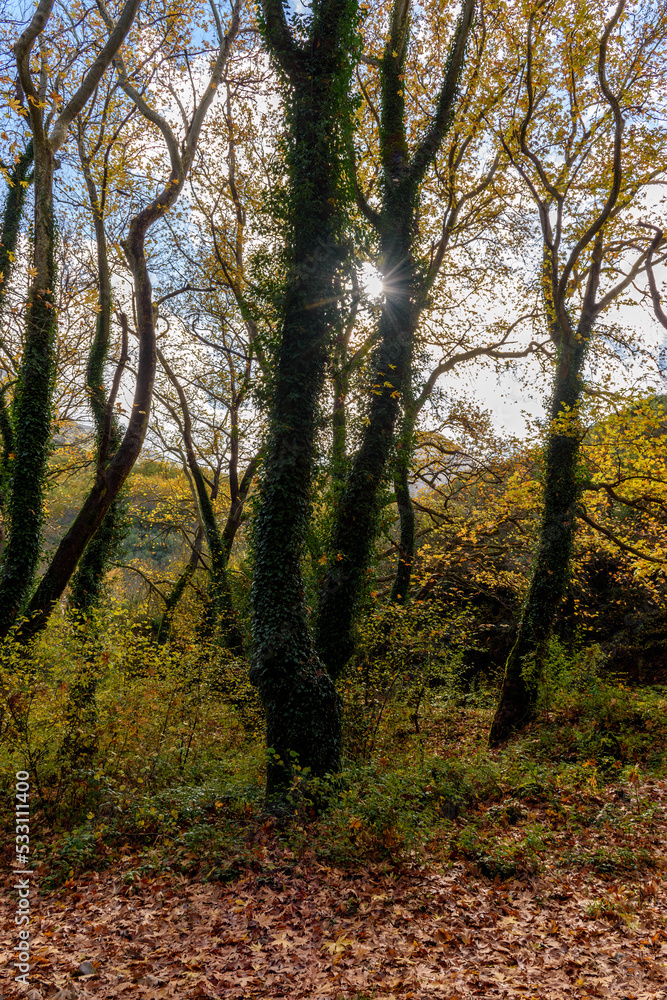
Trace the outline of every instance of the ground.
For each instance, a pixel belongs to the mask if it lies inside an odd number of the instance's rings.
[[[365,861],[362,840],[358,863],[329,864],[302,838],[296,851],[268,819],[250,835],[255,859],[221,881],[208,881],[205,863],[186,876],[170,871],[153,875],[137,872],[138,858],[128,850],[105,870],[71,878],[57,890],[39,894],[40,870],[32,900],[30,988],[12,983],[16,896],[7,877],[2,895],[0,951],[0,998],[111,1000],[116,997],[157,998],[351,998],[355,1000],[462,998],[473,997],[546,1000],[594,997],[636,1000],[667,1000],[667,780],[653,780],[601,787],[541,800],[477,805],[476,841],[459,835],[466,829],[463,815],[451,820],[447,852],[440,842],[386,861]],[[515,876],[493,878],[492,857],[514,858]],[[491,831],[505,842],[500,854],[485,856],[479,844],[491,842]],[[538,826],[546,833],[532,854],[526,846]]]

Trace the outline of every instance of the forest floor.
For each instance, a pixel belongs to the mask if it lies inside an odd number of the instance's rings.
[[[361,800],[343,818],[353,849],[346,857],[322,849],[330,835],[320,819],[296,820],[288,827],[247,807],[238,832],[245,845],[242,855],[230,848],[226,867],[211,867],[212,847],[179,867],[166,846],[160,864],[147,864],[146,850],[130,840],[108,858],[103,870],[72,872],[57,887],[49,887],[48,859],[39,861],[32,876],[29,987],[13,983],[13,952],[17,944],[15,876],[4,877],[0,902],[0,1000],[111,1000],[115,998],[271,998],[353,1000],[464,998],[473,997],[544,1000],[603,997],[633,1000],[667,1000],[667,778],[633,768],[607,782],[586,777],[594,764],[585,760],[569,783],[556,774],[552,783],[528,785],[465,804],[415,846],[401,848],[385,826],[383,847],[363,833]],[[211,844],[221,820],[212,806],[209,815]],[[5,856],[2,869],[7,872],[13,857]]]

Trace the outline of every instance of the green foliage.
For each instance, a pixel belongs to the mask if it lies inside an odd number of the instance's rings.
[[[535,874],[540,868],[539,853],[546,846],[543,833],[538,826],[524,831],[520,840],[508,843],[500,841],[493,830],[485,831],[470,825],[462,831],[456,843],[455,856],[459,855],[472,862],[482,875],[493,880],[498,879],[505,880],[523,874]]]
[[[659,687],[630,688],[621,679],[605,674],[605,657],[598,646],[592,646],[575,655],[567,656],[558,642],[552,639],[547,660],[546,682],[541,694],[541,703],[545,712],[551,710],[568,718],[569,724],[541,734],[539,752],[542,759],[591,760],[605,774],[611,777],[618,775],[623,765],[644,761],[652,767],[661,767],[665,759],[667,691]]]
[[[396,604],[371,606],[357,625],[357,652],[341,676],[340,687],[345,703],[345,751],[354,759],[367,760],[375,750],[383,724],[387,724],[397,733],[420,733],[421,717],[429,711],[433,698],[437,696],[440,706],[461,698],[459,671],[462,651],[457,646],[465,634],[469,619],[466,611],[456,614],[446,610],[436,601],[406,607]]]
[[[48,873],[42,884],[47,890],[61,885],[83,871],[103,871],[108,862],[100,850],[100,839],[89,822],[65,835],[48,857]]]
[[[491,879],[531,875],[557,860],[566,869],[583,867],[605,875],[646,868],[652,862],[645,847],[632,842],[651,817],[642,789],[645,769],[665,769],[665,694],[657,689],[631,690],[604,676],[599,649],[571,658],[553,644],[546,672],[560,693],[544,700],[543,719],[499,756],[483,748],[488,713],[464,704],[456,688],[456,664],[445,654],[431,667],[418,654],[445,643],[456,622],[439,620],[432,607],[419,608],[419,631],[410,622],[409,608],[395,607],[375,614],[373,628],[364,634],[370,670],[367,682],[348,671],[344,691],[354,706],[355,685],[371,693],[388,680],[394,667],[403,671],[380,718],[373,714],[374,746],[359,753],[348,732],[348,745],[358,759],[347,759],[339,775],[316,777],[290,752],[291,780],[276,827],[267,826],[261,782],[264,762],[261,709],[242,660],[195,647],[181,623],[172,643],[159,646],[128,623],[122,607],[94,611],[79,623],[56,615],[28,651],[6,640],[1,653],[0,790],[9,793],[12,773],[25,767],[31,774],[34,843],[45,886],[61,885],[85,870],[101,870],[129,854],[123,877],[128,888],[145,876],[168,870],[225,880],[236,878],[244,867],[262,863],[256,838],[276,837],[297,853],[305,851],[338,864],[357,864],[360,858],[399,865],[424,850],[441,858],[467,861],[474,871]],[[418,733],[411,718],[413,686],[402,676],[409,667],[427,690]],[[591,838],[559,844],[559,832],[613,829],[615,842],[603,846]],[[622,754],[610,759],[606,738],[615,733]],[[619,791],[600,802],[610,781]]]
[[[259,726],[256,698],[230,666],[237,688],[228,702],[220,696],[221,687],[230,688],[229,670],[214,657],[202,656],[199,649],[159,647],[127,623],[124,610],[117,606],[103,615],[94,612],[82,623],[58,617],[27,653],[7,640],[1,652],[3,725],[1,751],[5,772],[25,767],[30,771],[39,806],[50,825],[80,823],[91,809],[95,812],[127,798],[127,804],[144,785],[156,791],[189,781],[196,783],[224,766],[219,759],[229,749],[235,761],[242,759],[247,730]]]

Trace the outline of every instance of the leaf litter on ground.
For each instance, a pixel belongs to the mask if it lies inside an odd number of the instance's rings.
[[[343,1000],[503,998],[537,1000],[606,997],[616,1000],[667,1000],[667,780],[644,782],[635,789],[645,817],[621,837],[612,815],[619,802],[618,789],[608,788],[589,796],[596,820],[572,827],[539,805],[526,819],[554,827],[547,849],[508,879],[486,877],[480,859],[456,849],[444,854],[441,845],[431,845],[421,854],[385,862],[359,860],[356,865],[329,863],[310,846],[295,852],[265,823],[256,846],[258,861],[241,869],[231,882],[207,882],[197,875],[169,872],[126,880],[139,859],[126,855],[108,869],[69,880],[61,889],[32,895],[30,987],[14,983],[15,901],[11,876],[5,877],[0,909],[0,996],[5,1000],[113,1000],[121,997],[246,1000],[280,997]],[[510,842],[520,834],[519,811],[505,810],[514,823],[503,832]],[[620,799],[620,810],[631,814],[633,804]]]

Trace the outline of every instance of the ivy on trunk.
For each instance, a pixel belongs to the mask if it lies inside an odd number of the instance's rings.
[[[351,195],[347,164],[353,105],[350,95],[350,80],[356,56],[358,11],[356,0],[314,0],[306,41],[300,46],[286,20],[281,0],[263,0],[261,27],[265,42],[279,71],[287,121],[283,150],[288,181],[285,197],[287,275],[281,292],[279,329],[269,415],[269,426],[254,534],[255,563],[252,587],[254,656],[250,676],[257,687],[266,710],[268,747],[267,798],[279,798],[291,781],[295,761],[318,776],[338,768],[341,728],[339,701],[334,685],[315,654],[310,635],[301,566],[308,526],[320,403],[330,343],[336,324],[335,292],[337,272],[345,255],[342,239]]]
[[[499,701],[489,736],[490,746],[496,746],[535,717],[545,654],[557,610],[566,590],[580,489],[578,462],[582,432],[579,415],[583,385],[583,366],[597,316],[629,286],[645,263],[646,253],[639,255],[626,276],[603,295],[599,295],[602,270],[609,248],[605,241],[605,228],[615,217],[623,182],[623,143],[624,121],[618,96],[611,91],[606,74],[607,49],[610,37],[624,11],[625,0],[620,1],[606,23],[597,46],[597,81],[611,121],[611,178],[602,206],[597,210],[564,261],[559,259],[566,199],[572,182],[565,168],[582,169],[575,155],[571,155],[557,182],[551,182],[544,164],[530,145],[529,132],[537,108],[534,78],[535,12],[528,21],[525,85],[527,106],[518,131],[519,149],[515,153],[504,139],[505,150],[530,191],[538,209],[543,239],[542,287],[548,330],[558,353],[550,412],[550,422],[544,457],[544,503],[536,553],[515,644],[507,660]],[[572,279],[576,270],[586,275],[578,319],[574,319],[570,298],[577,288]],[[625,198],[629,203],[639,187],[634,180],[626,182]],[[583,149],[588,150],[589,133],[585,131],[580,141]]]
[[[475,9],[475,0],[466,0],[456,27],[443,82],[430,126],[413,154],[409,156],[403,79],[409,38],[410,0],[396,0],[392,11],[390,29],[381,64],[382,101],[380,139],[383,170],[382,209],[376,214],[358,194],[360,206],[379,233],[381,270],[384,281],[385,298],[379,322],[378,343],[371,362],[370,404],[360,447],[351,460],[336,509],[328,563],[319,603],[316,639],[318,651],[332,677],[336,678],[353,651],[352,626],[376,535],[379,491],[388,467],[403,398],[409,394],[415,333],[419,316],[420,270],[415,259],[416,226],[421,182],[434,159],[451,124],[466,45]]]
[[[40,98],[43,81],[36,85],[31,68],[31,54],[37,39],[45,29],[52,11],[53,0],[40,0],[31,20],[14,47],[19,79],[26,100],[34,157],[34,275],[27,302],[25,344],[13,401],[14,457],[11,462],[8,508],[9,520],[9,538],[4,552],[0,580],[0,636],[6,635],[22,611],[33,582],[41,551],[46,467],[51,438],[52,408],[55,368],[54,347],[57,322],[54,293],[56,282],[53,183],[56,153],[66,139],[71,124],[90,98],[130,29],[141,0],[127,0],[107,41],[85,74],[81,83],[47,133],[44,102]]]

